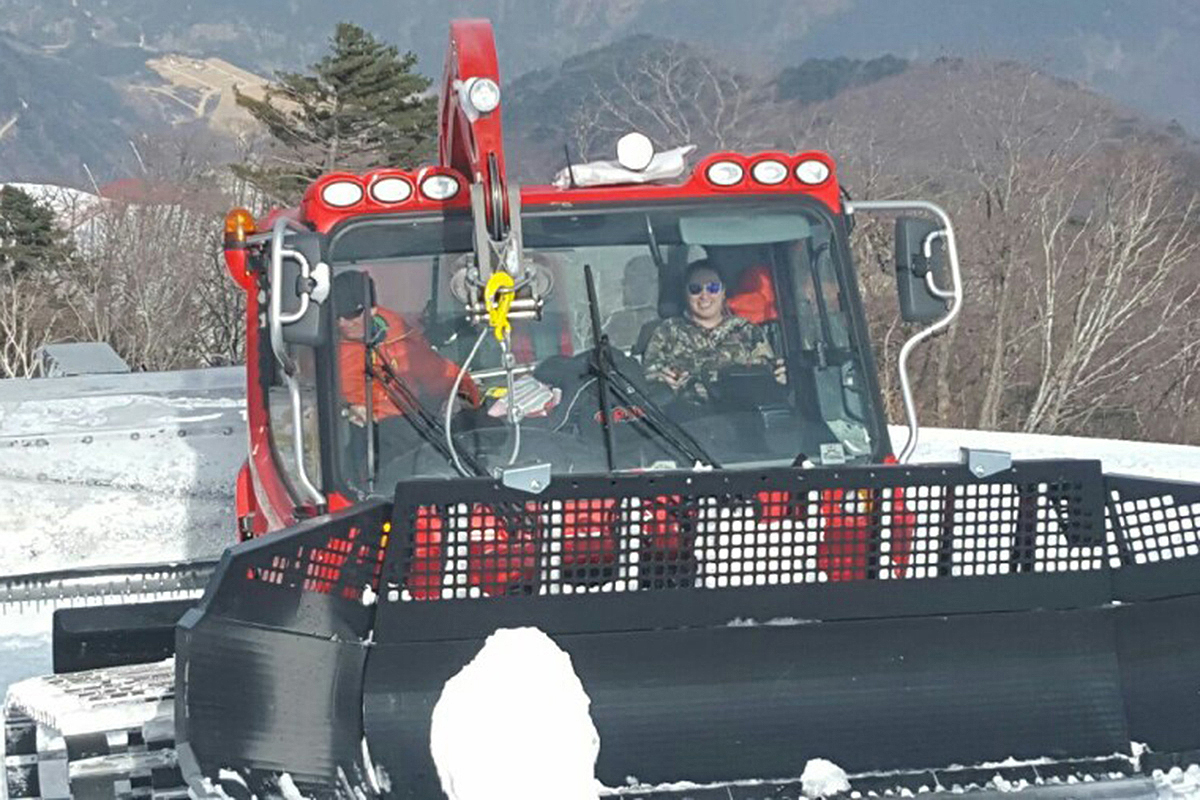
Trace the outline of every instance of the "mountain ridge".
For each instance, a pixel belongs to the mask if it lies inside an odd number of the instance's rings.
[[[550,121],[541,136],[561,154],[562,138],[555,120],[581,101],[580,89],[596,78],[579,67],[607,47],[652,49],[673,41],[760,85],[812,58],[854,57],[867,60],[888,54],[928,62],[972,51],[997,61],[1012,57],[1108,97],[1174,127],[1177,136],[1200,128],[1200,71],[1192,70],[1185,43],[1200,38],[1200,5],[1182,0],[1067,0],[1045,7],[1035,0],[1011,0],[1020,6],[974,3],[970,14],[953,0],[912,0],[902,6],[886,0],[716,0],[702,4],[679,0],[625,0],[597,5],[583,0],[450,0],[435,7],[415,0],[337,6],[316,0],[247,4],[231,0],[39,0],[0,0],[0,178],[53,179],[86,186],[85,162],[100,182],[136,174],[128,140],[143,132],[157,133],[189,123],[182,107],[146,101],[169,93],[170,87],[150,65],[172,55],[223,59],[239,69],[264,77],[281,68],[300,69],[322,55],[334,23],[345,16],[420,56],[419,71],[438,76],[450,18],[485,15],[495,24],[508,112],[519,121],[531,104],[519,93],[540,85],[563,84],[569,89],[554,100],[544,93],[535,111]],[[40,98],[32,110],[20,106],[32,97]]]

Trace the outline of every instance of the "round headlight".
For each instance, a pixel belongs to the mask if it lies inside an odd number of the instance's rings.
[[[810,159],[801,162],[796,166],[795,173],[798,180],[807,185],[814,185],[822,183],[830,177],[830,168],[825,162],[814,159]]]
[[[786,179],[788,174],[788,168],[784,163],[776,160],[763,160],[753,165],[751,172],[754,180],[759,183],[766,185],[778,185]]]
[[[438,174],[427,177],[421,183],[421,191],[424,196],[432,200],[441,201],[453,198],[459,191],[459,182],[451,176]]]
[[[496,82],[488,78],[472,78],[467,89],[467,98],[471,105],[478,113],[485,114],[492,112],[497,108],[500,102],[500,89]]]
[[[713,184],[719,186],[731,186],[740,182],[744,176],[744,168],[736,162],[730,161],[716,161],[707,168],[706,177]]]
[[[351,206],[357,203],[362,199],[364,194],[362,186],[352,181],[335,181],[326,185],[321,192],[321,198],[327,205],[339,208]]]
[[[373,199],[380,203],[387,204],[399,203],[409,199],[412,193],[412,185],[407,181],[398,177],[384,177],[373,183],[370,188],[370,193]]]

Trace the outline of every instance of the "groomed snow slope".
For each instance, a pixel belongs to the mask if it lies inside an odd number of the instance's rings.
[[[1161,479],[1200,482],[1200,447],[1172,444],[1127,441],[1123,440],[937,428],[922,428],[913,461],[922,463],[958,461],[960,448],[967,447],[1010,452],[1014,459],[1043,459],[1064,458],[1101,460],[1105,473],[1134,475]],[[907,427],[888,426],[894,448],[897,452],[902,449],[907,438]]]
[[[236,472],[247,455],[243,369],[230,368],[162,373],[142,373],[50,379],[0,381],[0,575],[95,565],[176,560],[218,555],[233,539],[233,490]]]

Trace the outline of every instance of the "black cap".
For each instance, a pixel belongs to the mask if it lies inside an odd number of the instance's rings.
[[[364,300],[369,299],[371,306],[375,305],[375,292],[373,282],[367,274],[358,270],[349,270],[338,273],[333,279],[333,293],[334,307],[337,317],[344,319],[362,315],[364,308]]]

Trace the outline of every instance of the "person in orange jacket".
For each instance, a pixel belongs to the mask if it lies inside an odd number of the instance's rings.
[[[381,452],[394,454],[416,445],[420,440],[406,416],[418,411],[406,397],[408,393],[425,409],[436,415],[447,401],[460,367],[435,351],[418,328],[393,311],[376,305],[374,287],[370,277],[361,271],[350,270],[339,273],[333,281],[333,302],[340,334],[338,356],[341,391],[347,403],[350,421],[360,426],[366,423],[368,352],[369,344],[371,381],[371,413],[377,427]],[[470,375],[464,375],[459,385],[459,397],[474,408],[480,404],[479,392]],[[368,301],[370,305],[369,313],[363,314]]]

